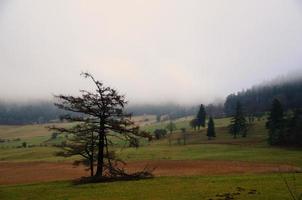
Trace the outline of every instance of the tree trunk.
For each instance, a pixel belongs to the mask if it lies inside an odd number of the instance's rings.
[[[94,171],[93,160],[93,158],[91,162],[90,160],[90,167],[91,177],[95,176],[94,175]]]
[[[98,177],[102,177],[103,175],[104,158],[104,132],[102,133],[100,133],[99,141],[98,150],[98,158],[97,167],[96,176]]]
[[[94,150],[95,146],[94,139],[94,134],[92,131],[91,136],[91,154],[90,163],[90,167],[91,177],[95,176],[94,175]]]

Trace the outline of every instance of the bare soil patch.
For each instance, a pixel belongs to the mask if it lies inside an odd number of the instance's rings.
[[[273,164],[249,162],[233,161],[209,161],[197,160],[193,161],[187,160],[183,161],[163,160],[158,161],[141,161],[131,162],[127,164],[126,169],[130,172],[143,169],[146,165],[156,168],[154,172],[154,176],[179,176],[202,175],[216,175],[239,174],[249,173],[290,172],[301,172],[300,168],[294,166],[283,164]],[[0,162],[0,184],[4,185],[9,184],[17,184],[30,183],[45,182],[61,180],[69,180],[78,178],[84,176],[89,176],[89,172],[85,170],[85,166],[80,166],[76,167],[71,164],[73,163],[65,162],[57,162],[59,163],[51,162]]]

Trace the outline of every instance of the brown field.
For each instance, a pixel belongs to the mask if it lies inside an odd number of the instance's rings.
[[[126,169],[129,171],[141,170],[147,165],[152,168],[155,168],[154,173],[155,176],[179,176],[202,175],[216,175],[239,174],[253,173],[284,172],[301,172],[300,168],[290,165],[270,164],[235,161],[181,161],[162,160],[158,161],[151,161],[131,162],[127,164]],[[60,162],[56,163],[50,162],[0,162],[0,185],[45,182],[61,180],[69,180],[78,178],[84,176],[88,176],[89,172],[85,170],[84,166],[75,167],[70,162]]]

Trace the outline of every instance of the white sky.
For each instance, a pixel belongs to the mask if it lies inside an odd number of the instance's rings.
[[[88,89],[92,86],[89,81],[83,79],[78,75],[83,71],[88,71],[94,74],[96,78],[124,93],[132,103],[153,103],[173,101],[179,103],[209,102],[226,95],[293,70],[302,69],[302,0],[126,0],[112,0],[108,1],[90,0],[0,0],[0,99],[44,99],[51,98],[53,93],[74,94],[80,89]]]

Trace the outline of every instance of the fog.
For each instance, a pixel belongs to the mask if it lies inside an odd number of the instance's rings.
[[[131,103],[149,103],[172,102],[183,104],[217,101],[228,94],[273,78],[302,68],[302,4],[300,0],[186,0],[126,0],[99,1],[59,0],[0,0],[0,99],[23,101],[37,99],[51,99],[53,94],[77,94],[79,89],[92,89],[92,83],[80,77],[80,72],[91,72],[98,79],[124,93]]]

